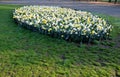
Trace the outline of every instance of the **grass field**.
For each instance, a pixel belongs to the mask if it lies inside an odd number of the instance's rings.
[[[114,27],[112,34],[112,40],[107,40],[100,42],[96,41],[94,45],[88,44],[84,44],[80,46],[77,44],[71,42],[67,42],[61,39],[58,39],[54,38],[31,31],[20,27],[16,24],[15,24],[13,19],[12,18],[12,13],[14,8],[21,7],[17,5],[0,5],[0,77],[120,77],[120,18],[117,18],[109,16],[103,15],[99,15],[101,16],[109,21]]]

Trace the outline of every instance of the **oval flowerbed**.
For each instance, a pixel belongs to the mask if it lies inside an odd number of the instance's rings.
[[[109,37],[109,34],[112,29],[111,25],[110,25],[103,19],[97,16],[95,16],[88,12],[82,11],[78,11],[71,9],[67,8],[63,8],[50,6],[25,6],[17,9],[13,12],[13,17],[18,24],[31,30],[40,32],[40,33],[52,36],[53,37],[62,38],[66,40],[69,40],[77,42],[89,42],[94,40],[105,39]]]

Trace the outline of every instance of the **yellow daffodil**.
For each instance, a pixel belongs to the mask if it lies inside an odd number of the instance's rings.
[[[93,29],[91,33],[92,35],[96,33],[95,32]]]
[[[51,28],[49,28],[48,31],[49,32],[53,29]]]
[[[87,18],[87,23],[90,24],[90,17]]]
[[[45,20],[44,18],[42,21],[43,24],[46,24],[47,22],[46,18]]]

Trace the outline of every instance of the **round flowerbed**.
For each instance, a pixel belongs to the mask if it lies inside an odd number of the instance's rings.
[[[77,42],[89,42],[94,40],[105,39],[109,37],[109,34],[112,29],[111,25],[108,24],[104,19],[97,16],[91,14],[91,13],[83,11],[78,11],[71,9],[67,8],[63,8],[50,6],[25,6],[23,7],[17,8],[13,13],[13,17],[15,20],[19,25],[34,31],[37,31],[43,34],[49,35],[53,37],[62,38],[66,40],[69,40]]]

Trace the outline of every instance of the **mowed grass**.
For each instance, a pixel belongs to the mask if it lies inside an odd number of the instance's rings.
[[[106,19],[114,26],[112,34],[112,40],[105,40],[101,42],[96,41],[94,45],[88,44],[84,44],[80,45],[75,43],[65,41],[61,39],[54,38],[34,32],[31,31],[20,27],[16,24],[12,18],[12,13],[15,8],[19,7],[21,6],[15,5],[0,5],[0,77],[120,77],[120,45],[119,47],[120,41],[120,18],[110,17],[112,16],[101,15],[102,17]]]

